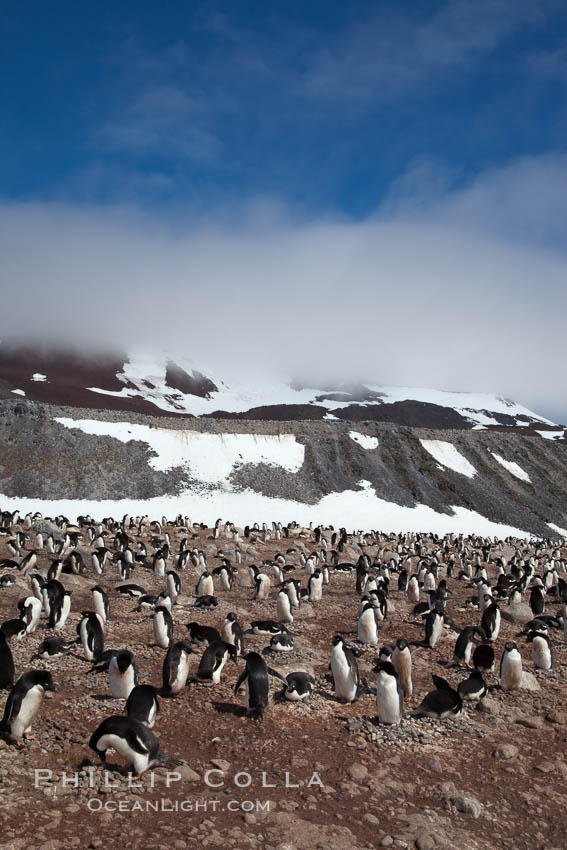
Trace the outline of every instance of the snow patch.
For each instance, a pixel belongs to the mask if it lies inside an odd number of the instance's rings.
[[[565,431],[561,430],[562,431],[536,431],[540,436],[545,439],[554,440],[560,439],[564,437]]]
[[[367,450],[373,450],[379,447],[379,439],[359,432],[353,431],[349,431],[349,435],[351,439],[359,444],[363,448]]]
[[[10,391],[14,394],[22,396],[26,396],[26,392],[21,389],[14,389]]]
[[[477,473],[477,471],[464,456],[460,454],[453,444],[445,441],[420,439],[420,442],[429,454],[443,466],[449,468],[458,473],[464,475],[469,478],[473,478]]]
[[[499,464],[508,470],[513,475],[517,478],[523,481],[530,482],[531,480],[529,476],[517,463],[506,460],[499,455],[489,450],[489,452]]]
[[[190,515],[193,521],[206,522],[210,528],[219,517],[228,518],[240,527],[248,523],[280,521],[284,524],[294,520],[304,526],[321,524],[352,529],[373,529],[396,533],[417,532],[477,534],[502,538],[512,536],[530,539],[534,535],[513,527],[496,523],[471,510],[458,506],[451,506],[452,513],[442,514],[424,505],[405,507],[377,498],[369,482],[359,482],[362,489],[337,492],[324,496],[315,506],[290,500],[271,498],[249,490],[237,492],[222,490],[159,497],[148,500],[45,500],[0,496],[0,503],[3,509],[13,510],[20,509],[22,513],[39,510],[45,517],[63,514],[73,520],[81,514],[90,514],[96,519],[106,516],[122,517],[126,513],[159,518],[163,515],[173,519],[177,514]]]
[[[39,373],[34,373],[31,378],[32,381],[37,382],[43,382],[47,381],[47,376],[43,374]]]
[[[125,422],[110,422],[95,420],[76,420],[69,418],[55,418],[56,422],[70,429],[77,429],[91,435],[108,436],[126,443],[134,440],[144,442],[157,454],[148,460],[151,467],[162,472],[180,466],[187,467],[191,477],[205,483],[228,485],[230,476],[236,466],[244,464],[265,464],[282,467],[290,472],[297,472],[303,464],[305,447],[296,441],[295,435],[219,434],[206,434],[190,430],[157,428]]]
[[[567,539],[567,529],[562,528],[553,523],[547,523],[548,527],[555,531],[562,536]]]

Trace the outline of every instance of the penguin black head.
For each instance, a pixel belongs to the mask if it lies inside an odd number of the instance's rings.
[[[373,668],[373,672],[385,672],[387,675],[395,677],[397,676],[395,669],[390,661],[379,661]]]
[[[30,678],[30,682],[34,685],[39,685],[46,691],[55,691],[56,689],[51,672],[40,670],[32,670],[27,674]]]
[[[230,621],[231,622],[235,622],[237,619],[237,614],[234,612],[230,612],[226,615],[226,619]]]
[[[335,646],[345,643],[344,638],[342,635],[335,635],[332,639],[332,645]]]
[[[505,644],[505,651],[508,652],[515,650],[517,650],[517,646],[515,642],[510,641]]]
[[[121,674],[124,674],[128,667],[132,665],[133,659],[132,653],[127,650],[119,652],[116,656],[116,662],[119,670]]]
[[[409,647],[408,641],[404,638],[399,638],[396,643],[396,648],[400,651],[402,651]]]

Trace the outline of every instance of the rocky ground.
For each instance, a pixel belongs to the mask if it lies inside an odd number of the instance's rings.
[[[273,678],[270,703],[262,723],[245,717],[243,693],[235,697],[232,690],[244,662],[226,664],[220,686],[192,683],[175,699],[162,699],[155,731],[167,755],[184,761],[179,782],[161,769],[146,774],[134,788],[115,770],[106,775],[88,745],[90,735],[105,716],[123,713],[123,701],[110,699],[106,674],[90,674],[79,643],[70,655],[49,661],[29,659],[47,634],[43,621],[35,633],[11,644],[18,675],[33,667],[52,670],[58,691],[45,700],[33,726],[38,740],[26,742],[20,750],[0,739],[0,843],[4,850],[79,848],[137,848],[260,847],[275,850],[360,850],[378,847],[468,850],[557,850],[565,846],[567,774],[567,650],[560,632],[551,632],[556,666],[549,672],[533,671],[530,646],[516,635],[521,626],[504,620],[495,648],[498,663],[505,640],[517,639],[531,687],[506,694],[497,688],[497,675],[487,675],[492,689],[480,705],[467,705],[460,719],[444,721],[406,718],[399,730],[377,726],[372,666],[377,649],[366,649],[359,657],[360,674],[367,679],[370,691],[348,706],[338,703],[326,678],[333,634],[340,631],[355,643],[357,602],[354,574],[334,573],[320,603],[302,605],[291,628],[297,645],[293,652],[267,655],[268,664],[283,673],[299,670],[313,671],[317,682],[315,695],[307,705],[282,701]],[[119,581],[115,564],[109,563],[102,578],[94,578],[85,546],[86,574],[61,577],[73,594],[73,609],[62,636],[73,640],[81,611],[91,607],[90,587],[100,582],[112,597],[106,647],[131,649],[139,662],[140,681],[160,686],[164,650],[153,645],[152,623],[147,613],[136,613],[134,601],[120,599],[113,588]],[[182,593],[174,610],[176,640],[185,637],[189,620],[219,627],[228,611],[235,610],[246,628],[252,619],[275,618],[275,581],[268,601],[256,602],[244,568],[232,592],[218,591],[219,607],[211,612],[194,609],[192,593],[200,570],[193,567],[181,573]],[[437,672],[456,686],[468,673],[462,668],[443,668],[452,657],[456,633],[449,631],[433,650],[418,648],[413,656],[414,697],[406,712],[431,689],[431,672]],[[287,558],[299,567],[292,576],[308,581],[297,555],[317,549],[311,531],[289,540],[242,539],[243,564],[258,563],[289,547],[297,550]],[[400,636],[417,641],[423,637],[423,626],[413,618],[405,594],[391,590],[392,609],[380,632],[380,642],[393,643]],[[479,614],[463,604],[472,591],[465,581],[449,578],[449,614],[460,627],[479,622]],[[219,553],[234,558],[235,544],[227,538],[213,539],[211,529],[195,529],[193,544],[206,553],[209,566],[217,566]],[[0,620],[17,616],[16,601],[30,591],[27,579],[18,573],[16,585],[0,589]],[[130,579],[154,593],[162,589],[163,579],[155,579],[150,569],[139,565]],[[355,562],[362,549],[352,540],[340,558]],[[247,648],[262,651],[270,640],[247,634]],[[188,530],[169,527],[173,552]],[[52,558],[40,552],[38,568],[45,569]],[[0,557],[9,557],[5,536],[0,538]],[[378,551],[377,545],[363,547],[372,558]],[[197,670],[199,650],[190,669]]]

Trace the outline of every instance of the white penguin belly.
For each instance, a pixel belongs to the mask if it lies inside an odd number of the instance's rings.
[[[113,698],[120,699],[127,699],[135,684],[135,679],[134,668],[130,665],[127,669],[124,674],[121,674],[116,664],[111,663],[109,670],[109,686]]]
[[[532,659],[535,667],[539,669],[547,670],[551,669],[551,653],[547,642],[542,638],[534,638],[532,645]]]
[[[60,616],[58,621],[55,626],[55,630],[62,630],[64,627],[68,618],[71,608],[71,601],[69,596],[64,596],[63,603]]]
[[[391,676],[383,678],[379,675],[377,690],[377,695],[376,700],[379,722],[385,724],[397,724],[400,720],[400,703],[395,678]]]
[[[133,769],[135,774],[139,775],[147,769],[149,762],[149,755],[135,752],[124,739],[117,735],[111,733],[102,736],[99,741],[97,747],[101,752],[111,748],[124,758]]]
[[[368,644],[377,644],[378,640],[378,636],[376,622],[374,613],[372,610],[368,610],[361,615],[358,622],[358,639],[361,643]]]
[[[331,666],[335,684],[335,691],[339,698],[345,699],[352,701],[356,695],[357,686],[347,661],[342,652],[340,657],[337,653],[332,655]]]
[[[10,729],[12,737],[19,739],[26,732],[30,730],[34,718],[39,710],[43,696],[43,689],[40,685],[35,685],[27,692],[22,701],[18,714],[10,722]]]
[[[153,625],[154,623],[154,634],[156,642],[161,648],[169,648],[169,638],[163,616],[161,615],[154,615]]]
[[[175,694],[179,693],[185,686],[187,681],[189,664],[187,655],[183,653],[180,660],[176,676],[171,685],[171,692]]]

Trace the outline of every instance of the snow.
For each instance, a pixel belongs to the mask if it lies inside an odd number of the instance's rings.
[[[69,418],[54,418],[56,422],[70,429],[78,429],[88,434],[111,437],[125,443],[135,440],[145,442],[157,455],[149,459],[149,463],[155,470],[164,471],[181,466],[187,467],[191,477],[208,484],[221,484],[228,486],[230,476],[237,465],[262,463],[281,467],[290,472],[297,472],[303,464],[305,447],[296,441],[295,435],[221,434],[207,434],[189,430],[157,428],[125,422],[113,422],[94,420],[76,420]]]
[[[26,396],[26,392],[20,389],[14,389],[10,391],[14,394],[22,396]]]
[[[562,528],[558,526],[553,523],[547,523],[548,526],[562,536],[567,539],[567,529]]]
[[[220,517],[242,527],[247,523],[280,521],[284,524],[294,520],[306,527],[310,522],[352,529],[374,529],[396,533],[412,531],[417,532],[479,534],[486,536],[532,538],[532,534],[510,526],[498,524],[475,512],[459,506],[453,506],[448,514],[439,513],[424,505],[419,504],[412,508],[391,503],[378,498],[368,482],[360,482],[360,489],[332,493],[324,497],[315,506],[290,500],[270,498],[249,490],[188,493],[177,496],[166,496],[145,500],[46,500],[0,496],[0,508],[11,510],[19,509],[22,513],[39,511],[45,516],[67,515],[73,522],[79,514],[90,514],[96,519],[106,516],[122,517],[126,513],[159,518],[163,515],[173,519],[177,514],[188,515],[195,521],[205,522],[210,526]]]
[[[32,376],[31,380],[35,382],[43,382],[47,381],[47,376],[43,374],[39,373],[34,373]]]
[[[223,370],[223,374],[185,358],[173,357],[175,363],[189,373],[197,371],[209,378],[219,389],[207,398],[182,393],[167,386],[165,382],[167,363],[170,358],[165,353],[153,354],[133,352],[129,360],[117,376],[119,380],[133,384],[134,388],[125,387],[119,391],[109,391],[94,387],[87,388],[92,392],[119,397],[140,397],[166,411],[187,413],[198,416],[221,410],[232,412],[244,412],[254,407],[301,404],[316,404],[329,410],[342,409],[354,403],[347,392],[342,402],[326,399],[316,401],[317,397],[326,394],[323,390],[312,387],[294,390],[288,376],[263,373],[254,374],[247,372],[244,381],[241,375],[231,375]],[[554,424],[522,406],[492,394],[450,392],[433,389],[367,385],[367,389],[380,395],[379,399],[363,402],[370,407],[381,404],[409,400],[424,402],[454,409],[473,424],[489,425],[499,423],[484,411],[515,416],[524,415],[540,423]],[[154,388],[147,387],[143,381],[149,381]]]
[[[491,451],[489,452],[499,464],[508,470],[513,475],[517,478],[523,481],[530,482],[530,477],[517,463],[506,460],[499,455]]]
[[[369,450],[373,450],[379,447],[379,439],[359,432],[353,431],[349,431],[349,435],[351,439],[358,443],[363,448]]]
[[[536,431],[542,438],[547,439],[553,440],[560,439],[564,436],[565,432],[564,430],[559,431]]]
[[[464,456],[460,454],[453,444],[440,440],[430,440],[420,439],[420,442],[427,452],[433,456],[441,465],[450,469],[469,478],[473,478],[477,473],[477,471]]]

